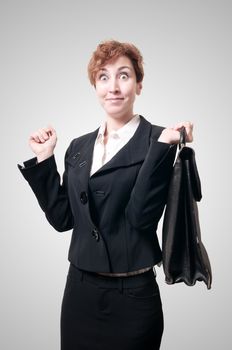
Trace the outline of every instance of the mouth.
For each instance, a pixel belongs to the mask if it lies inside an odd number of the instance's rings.
[[[105,99],[111,101],[123,100],[123,98],[108,98],[110,99]]]

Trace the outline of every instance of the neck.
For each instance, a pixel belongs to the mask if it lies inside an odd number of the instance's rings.
[[[117,117],[114,117],[107,115],[106,124],[106,135],[112,131],[113,130],[117,130],[124,126],[124,125],[132,119],[134,115],[132,111],[129,115],[122,116],[115,118]]]

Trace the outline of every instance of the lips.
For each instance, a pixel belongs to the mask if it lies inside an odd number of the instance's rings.
[[[123,98],[112,98],[108,99],[105,99],[111,101],[123,100]]]

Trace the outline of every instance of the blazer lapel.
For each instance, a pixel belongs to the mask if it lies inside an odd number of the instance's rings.
[[[91,178],[100,174],[103,172],[120,167],[129,166],[136,163],[141,162],[144,160],[148,150],[150,142],[150,138],[152,126],[143,116],[140,116],[141,119],[138,127],[131,139],[127,143],[127,144],[120,149],[110,160],[91,176]],[[75,161],[76,165],[75,166],[78,172],[78,177],[85,189],[88,185],[88,181],[90,177],[90,173],[92,161],[94,145],[98,132],[99,128],[93,132],[86,135],[84,140],[74,152],[76,152],[72,157]]]
[[[97,171],[91,176],[91,178],[98,175],[103,172],[120,167],[125,167],[143,161],[145,157],[149,147],[151,130],[151,123],[147,121],[144,117],[140,116],[141,119],[138,127],[131,139],[117,152],[115,156],[114,156]]]
[[[73,150],[72,160],[75,159],[75,165],[76,170],[78,173],[78,178],[81,180],[82,184],[87,184],[90,174],[94,145],[98,132],[99,128],[94,131],[82,137],[84,137],[85,138],[81,144],[77,144],[77,148]]]

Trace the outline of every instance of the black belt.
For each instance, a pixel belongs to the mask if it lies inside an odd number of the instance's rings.
[[[117,277],[104,276],[97,273],[81,270],[74,265],[70,264],[68,276],[74,279],[83,280],[87,281],[100,287],[107,288],[133,288],[141,286],[152,281],[156,281],[156,277],[154,273],[153,269],[152,269],[140,274],[131,276]]]

